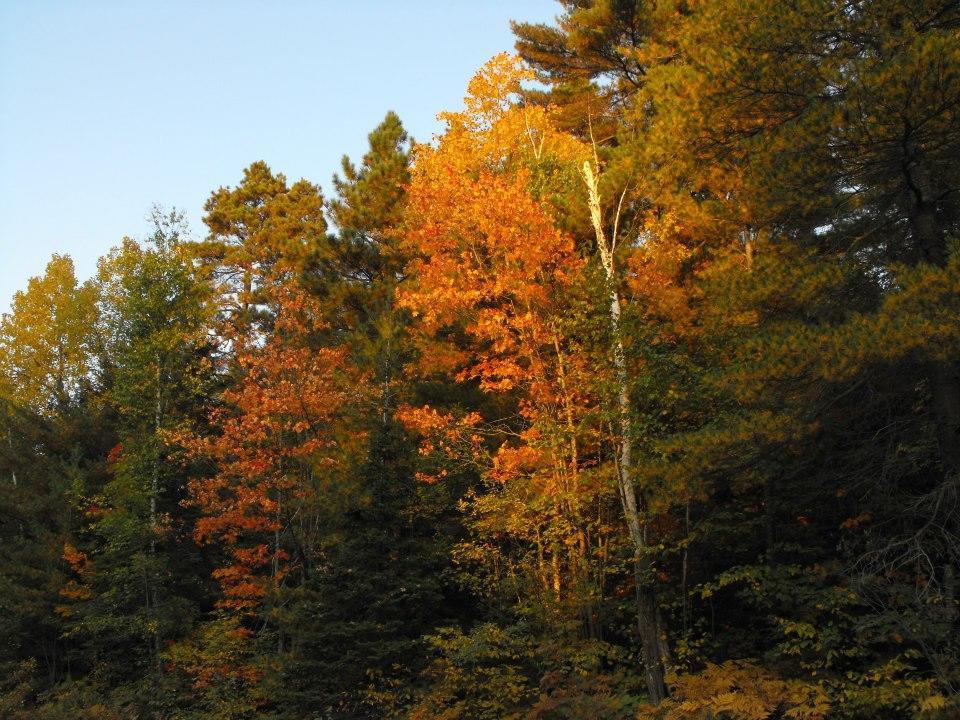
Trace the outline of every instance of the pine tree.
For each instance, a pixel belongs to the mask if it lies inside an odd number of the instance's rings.
[[[391,112],[369,136],[369,149],[358,168],[344,157],[342,177],[333,178],[337,195],[328,205],[339,232],[331,241],[332,255],[309,270],[305,281],[336,328],[330,337],[346,342],[353,364],[371,375],[376,402],[355,407],[356,421],[367,437],[362,460],[348,471],[352,483],[330,487],[316,499],[325,515],[325,532],[315,540],[318,562],[283,612],[281,623],[291,633],[301,628],[275,682],[290,716],[320,706],[335,716],[360,718],[385,712],[403,700],[392,689],[412,681],[423,662],[424,648],[420,639],[447,615],[441,578],[444,513],[450,513],[451,499],[415,481],[416,448],[394,416],[398,400],[412,391],[401,367],[411,356],[406,313],[393,305],[406,257],[395,236],[404,210],[411,158],[409,142],[397,116]]]
[[[216,304],[224,326],[221,331],[239,350],[269,331],[271,317],[277,310],[270,306],[270,289],[299,276],[311,256],[323,252],[326,229],[322,196],[318,187],[302,179],[289,186],[283,174],[275,174],[261,160],[245,168],[242,182],[234,188],[221,187],[210,196],[205,205],[204,222],[211,232],[205,240],[192,245],[194,254],[208,270],[218,286]]]

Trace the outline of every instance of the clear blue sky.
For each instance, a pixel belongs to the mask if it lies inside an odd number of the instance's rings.
[[[181,0],[0,0],[0,311],[5,311],[15,290],[24,288],[29,277],[41,273],[52,252],[71,254],[82,278],[93,274],[97,258],[126,235],[141,237],[147,233],[146,215],[154,203],[185,210],[195,234],[202,234],[201,207],[213,188],[237,183],[246,165],[260,158],[292,180],[304,177],[328,190],[342,155],[360,156],[368,133],[391,108],[420,142],[440,129],[434,117],[441,110],[460,108],[467,81],[486,58],[512,47],[509,19],[551,21],[560,8],[553,0],[321,0],[307,1]]]

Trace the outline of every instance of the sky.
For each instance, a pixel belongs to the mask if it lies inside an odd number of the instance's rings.
[[[127,235],[136,238],[148,235],[147,215],[154,204],[184,210],[197,237],[203,235],[202,205],[212,190],[239,182],[244,167],[260,159],[292,181],[304,177],[328,191],[343,154],[360,159],[368,133],[393,109],[417,141],[428,141],[439,129],[436,113],[460,108],[467,83],[479,66],[496,53],[513,48],[509,19],[550,23],[560,8],[554,0],[312,0],[153,0],[0,0],[0,311],[8,310],[14,291],[25,288],[29,277],[41,274],[52,253],[71,254],[82,279],[95,273],[97,259]]]

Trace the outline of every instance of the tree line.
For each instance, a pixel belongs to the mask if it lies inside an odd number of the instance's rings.
[[[63,254],[16,294],[0,329],[0,716],[16,719],[464,718],[945,719],[960,711],[960,253],[960,6],[946,0],[562,0],[555,24],[513,23],[518,55],[496,55],[470,81],[462,110],[441,114],[445,129],[431,144],[415,144],[392,112],[370,133],[368,150],[357,163],[345,157],[329,197],[307,179],[292,182],[260,161],[208,197],[199,238],[178,211],[154,210],[150,238],[123,240],[84,282]]]

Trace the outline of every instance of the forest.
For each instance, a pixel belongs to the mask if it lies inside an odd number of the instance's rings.
[[[323,719],[948,720],[960,712],[960,3],[939,0],[560,0],[555,24],[512,23],[517,53],[494,56],[470,80],[462,109],[441,114],[444,130],[429,143],[415,144],[392,111],[370,133],[367,153],[344,161],[327,192],[256,161],[208,196],[201,230],[191,232],[181,211],[156,208],[151,237],[121,239],[88,281],[60,254],[16,294],[0,325],[0,717],[12,720],[319,720]]]

